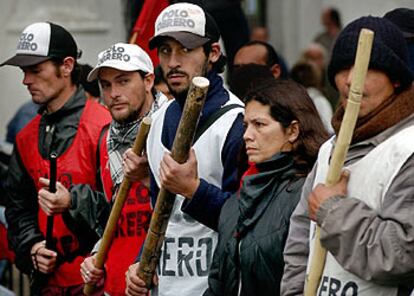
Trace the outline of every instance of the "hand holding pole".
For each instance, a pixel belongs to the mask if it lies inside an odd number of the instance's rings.
[[[137,274],[145,282],[147,287],[151,288],[152,284],[152,280],[156,270],[169,219],[175,200],[175,194],[169,192],[163,188],[160,188],[153,214],[151,218],[150,225],[144,245],[140,263]],[[205,99],[209,85],[209,81],[203,77],[194,77],[188,93],[183,112],[172,147],[171,154],[172,158],[179,163],[183,163],[187,160],[189,151],[193,141],[200,113],[204,104]]]
[[[340,130],[335,143],[335,146],[329,167],[325,184],[330,187],[339,181],[342,169],[352,138],[359,112],[361,100],[364,88],[366,74],[367,74],[374,35],[373,31],[366,29],[362,29],[359,36],[358,44],[352,78],[348,99],[343,119],[341,125]],[[305,288],[304,296],[316,296],[320,281],[324,268],[326,257],[326,251],[322,246],[320,242],[320,227],[316,225],[315,236],[315,241],[312,258],[311,257],[309,274],[306,275]]]
[[[127,198],[131,184],[131,181],[126,177],[124,177],[119,189],[113,205],[111,211],[108,221],[105,228],[96,258],[95,265],[97,269],[103,269],[109,250],[113,240],[118,221],[122,211],[122,209]],[[146,141],[147,136],[150,128],[151,122],[151,117],[145,117],[142,121],[138,132],[134,142],[132,150],[136,155],[141,155],[144,149]],[[92,295],[95,289],[95,286],[91,284],[86,284],[84,288],[84,295]]]

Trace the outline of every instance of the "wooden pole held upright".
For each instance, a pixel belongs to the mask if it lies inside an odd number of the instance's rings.
[[[145,282],[147,287],[151,288],[152,284],[152,280],[156,270],[169,219],[175,200],[175,195],[162,188],[160,188],[156,203],[145,242],[137,274]],[[179,163],[183,163],[187,160],[189,151],[191,147],[199,118],[205,99],[209,85],[209,81],[203,77],[194,77],[188,93],[183,112],[172,147],[171,154],[172,158]]]
[[[97,269],[103,269],[104,264],[106,260],[109,250],[113,240],[119,217],[120,217],[123,206],[127,198],[131,184],[131,182],[128,178],[124,177],[123,179],[112,207],[110,215],[105,228],[99,248],[97,253],[95,265]],[[135,139],[132,149],[136,155],[141,155],[145,146],[147,136],[150,128],[151,122],[151,117],[144,117],[142,121],[138,132]],[[91,284],[86,284],[84,287],[84,294],[88,296],[92,294],[95,290],[95,286]]]
[[[344,115],[329,167],[327,177],[325,183],[328,187],[337,183],[340,178],[342,169],[352,138],[359,112],[362,95],[364,88],[365,79],[369,63],[374,35],[374,31],[363,28],[360,33],[351,83],[348,99]],[[315,236],[315,240],[309,273],[306,277],[305,286],[305,296],[316,296],[320,281],[324,268],[326,256],[326,251],[322,246],[320,242],[320,228],[316,225]]]

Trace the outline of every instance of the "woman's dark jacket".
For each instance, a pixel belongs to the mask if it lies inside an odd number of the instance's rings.
[[[252,296],[279,295],[280,285],[284,266],[283,251],[289,228],[290,217],[300,198],[301,191],[304,181],[304,177],[297,177],[298,173],[290,153],[279,153],[267,161],[256,165],[259,172],[244,178],[240,191],[232,196],[223,206],[219,222],[219,240],[210,271],[208,283],[209,287],[203,296],[218,295],[231,296],[235,295]],[[239,279],[241,275],[241,290],[239,295]]]

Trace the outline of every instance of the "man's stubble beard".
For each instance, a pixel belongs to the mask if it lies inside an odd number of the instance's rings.
[[[194,76],[189,79],[189,85],[184,89],[180,91],[175,91],[172,87],[168,82],[167,78],[165,76],[165,80],[168,88],[170,92],[177,101],[185,102],[191,83],[192,79],[196,76]],[[208,60],[207,58],[202,68],[201,75],[202,77],[206,77],[207,76],[208,68]]]
[[[52,94],[47,96],[45,95],[43,95],[39,97],[32,96],[32,102],[40,106],[46,106],[54,100],[58,98],[60,94],[65,90],[63,89],[59,89],[59,90]],[[57,78],[62,78],[62,72],[58,65],[55,65],[54,63],[54,71]]]
[[[111,112],[112,119],[121,124],[127,124],[137,120],[139,117],[140,110],[131,110],[126,116],[118,117]]]
[[[139,93],[135,99],[137,99],[139,103],[136,108],[137,109],[133,109],[134,103],[131,103],[135,100],[129,100],[128,109],[128,113],[124,115],[118,116],[118,118],[113,114],[111,110],[110,111],[112,118],[112,119],[121,124],[127,124],[135,121],[139,119],[142,113],[146,113],[150,110],[151,106],[151,105],[145,107],[146,105],[147,99],[148,99],[146,91],[143,89],[139,89]],[[145,109],[143,108],[148,108],[148,110],[143,110]]]

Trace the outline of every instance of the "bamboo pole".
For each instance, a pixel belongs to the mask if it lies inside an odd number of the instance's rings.
[[[364,88],[365,79],[368,68],[374,35],[373,31],[366,29],[362,29],[359,36],[358,44],[352,78],[348,99],[343,119],[333,153],[325,182],[326,186],[331,186],[336,184],[340,178],[343,165],[351,142],[359,111],[362,95]],[[316,225],[314,249],[309,272],[306,277],[305,288],[305,296],[316,296],[320,281],[324,268],[326,257],[326,251],[322,246],[320,242],[320,227]]]
[[[151,288],[152,284],[152,280],[156,270],[169,219],[175,200],[175,194],[169,192],[161,186],[157,199],[154,211],[151,220],[150,225],[144,245],[139,267],[136,274],[145,282],[147,287]],[[203,107],[209,84],[209,81],[203,77],[194,77],[188,93],[183,112],[172,147],[171,154],[173,159],[179,163],[183,163],[187,160],[189,151],[193,141],[200,113]]]
[[[131,185],[131,181],[128,178],[124,177],[121,184],[113,205],[111,211],[110,215],[105,228],[96,258],[95,267],[102,270],[113,240],[118,220],[120,216],[125,202],[128,196],[129,190]],[[145,117],[142,121],[138,132],[135,139],[132,149],[136,155],[141,155],[145,146],[147,136],[150,128],[151,122],[151,117]],[[92,284],[86,284],[84,287],[84,294],[89,296],[93,293],[96,287]]]
[[[134,32],[131,36],[130,41],[129,39],[129,44],[135,44],[138,37],[138,32],[136,32],[138,31]]]

